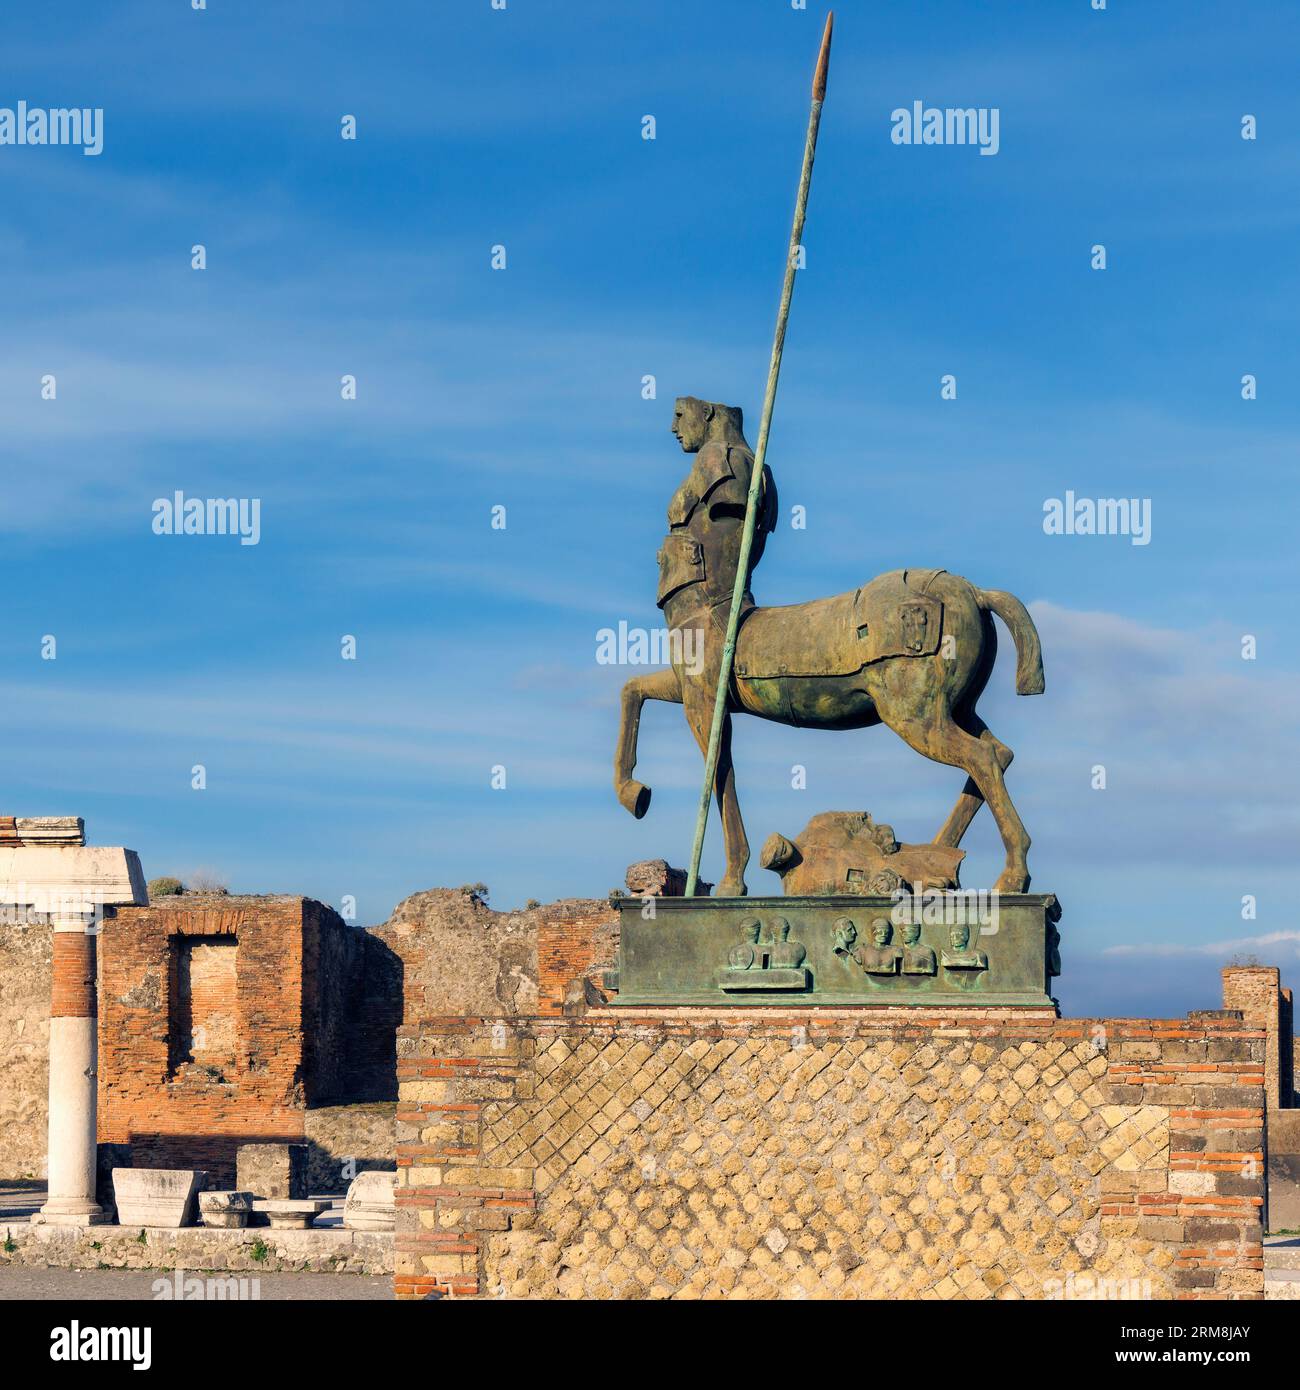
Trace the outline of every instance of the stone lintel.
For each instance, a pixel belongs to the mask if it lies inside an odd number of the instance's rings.
[[[149,903],[142,867],[136,851],[118,847],[92,847],[73,845],[0,845],[0,908],[20,908],[54,917],[72,918],[78,915],[91,915],[105,908]]]

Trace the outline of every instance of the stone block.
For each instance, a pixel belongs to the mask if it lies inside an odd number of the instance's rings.
[[[653,859],[638,862],[628,866],[625,878],[627,889],[632,896],[639,898],[669,896],[680,897],[684,894],[687,877],[687,870],[670,866],[665,859]],[[698,896],[709,896],[713,885],[702,881],[697,883]]]
[[[113,1186],[119,1225],[174,1229],[194,1224],[195,1197],[206,1179],[204,1170],[115,1168],[113,1172]]]
[[[24,845],[59,845],[79,847],[85,844],[83,818],[74,816],[15,817],[15,828],[17,839]]]
[[[198,1203],[203,1225],[210,1228],[239,1229],[249,1225],[253,1209],[253,1193],[237,1191],[209,1191],[199,1193]]]
[[[1138,1222],[1138,1236],[1143,1239],[1166,1242],[1176,1242],[1184,1239],[1184,1223],[1180,1220],[1170,1217],[1151,1217]]]
[[[1199,1217],[1187,1220],[1185,1231],[1185,1240],[1192,1246],[1215,1246],[1227,1244],[1235,1245],[1244,1242],[1245,1228],[1242,1223],[1234,1219],[1215,1219],[1211,1217]]]
[[[1270,1112],[1268,1123],[1268,1147],[1267,1170],[1269,1223],[1272,1230],[1300,1229],[1300,1109]]]
[[[1201,1196],[1213,1194],[1216,1190],[1216,1181],[1215,1174],[1211,1172],[1175,1171],[1170,1173],[1168,1188],[1171,1193],[1189,1196]]]
[[[345,1202],[343,1222],[346,1228],[355,1230],[374,1231],[393,1230],[395,1222],[395,1172],[369,1171],[358,1175],[350,1185]]]
[[[239,1146],[236,1164],[236,1189],[248,1191],[263,1199],[284,1201],[305,1199],[307,1195],[307,1171],[309,1156],[309,1145],[296,1143],[271,1143]]]
[[[254,1200],[253,1211],[266,1217],[272,1229],[287,1230],[305,1230],[310,1228],[318,1215],[331,1207],[329,1199],[305,1199],[301,1200]]]
[[[147,891],[137,852],[119,847],[92,847],[42,842],[34,845],[0,847],[0,906],[24,908],[53,915],[88,914],[104,907],[147,903]]]

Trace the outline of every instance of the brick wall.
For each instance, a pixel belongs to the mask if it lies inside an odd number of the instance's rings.
[[[212,1186],[233,1182],[235,1149],[243,1142],[302,1139],[307,1092],[304,1071],[304,1017],[311,1005],[305,997],[303,954],[307,900],[294,897],[203,897],[187,895],[144,908],[125,908],[103,926],[102,943],[99,1104],[99,1137],[102,1144],[129,1145],[134,1166],[209,1167]],[[184,1038],[187,1020],[199,1043],[187,1051],[175,1041]],[[184,980],[189,975],[189,1004],[184,1001]]]
[[[569,900],[545,907],[537,912],[537,1013],[546,1016],[586,1012],[583,982],[588,981],[604,995],[603,972],[616,966],[619,940],[619,916],[604,900]]]
[[[331,908],[313,900],[304,900],[302,934],[303,966],[303,1055],[304,1087],[311,1104],[347,1099],[354,1053],[353,1030],[365,1020],[355,1006],[362,984],[365,933],[347,925]],[[396,1026],[396,1013],[390,1013],[390,1026]]]
[[[1264,1033],[1227,1014],[1182,1020],[1069,1020],[987,1011],[974,1015],[876,1011],[663,1011],[647,1017],[599,1009],[580,1019],[441,1019],[403,1029],[399,1039],[397,1293],[538,1297],[1089,1297],[1262,1298]]]
[[[134,1133],[140,1162],[231,1167],[232,1146],[240,1140],[300,1138],[303,1107],[396,1099],[396,1032],[403,1019],[445,1013],[581,1013],[587,1006],[582,981],[598,986],[617,954],[617,917],[604,900],[570,900],[520,912],[497,913],[461,890],[432,890],[404,900],[381,928],[350,928],[327,907],[299,897],[183,896],[124,911],[100,938],[100,957],[107,957],[109,999],[101,1052],[101,1143],[112,1144],[115,1160],[129,1161],[129,1136]],[[51,934],[49,926],[0,923],[0,1177],[39,1176],[45,1165]]]
[[[1280,989],[1279,1002],[1279,1104],[1286,1108],[1295,1108],[1300,1101],[1296,1093],[1296,1076],[1295,1065],[1296,1045],[1294,1031],[1293,999],[1291,989]]]
[[[396,1098],[395,1036],[403,1015],[403,962],[383,940],[368,931],[353,932],[361,948],[341,1010],[348,1028],[339,1047],[340,1067],[332,1094],[349,1102],[378,1101],[394,1102]]]

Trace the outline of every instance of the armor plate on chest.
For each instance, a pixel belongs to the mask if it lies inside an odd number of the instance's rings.
[[[658,553],[659,581],[656,603],[660,606],[675,592],[686,585],[702,581],[706,577],[703,545],[686,533],[673,533],[665,538]]]

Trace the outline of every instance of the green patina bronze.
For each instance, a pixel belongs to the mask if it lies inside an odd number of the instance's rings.
[[[840,731],[886,725],[922,755],[966,772],[966,785],[932,843],[954,850],[986,799],[1003,840],[1006,864],[992,887],[1005,894],[1023,893],[1029,885],[1027,854],[1030,840],[1007,790],[1004,774],[1014,755],[983,722],[976,708],[997,658],[995,614],[1008,626],[1016,648],[1015,687],[1022,696],[1040,693],[1045,685],[1038,632],[1022,602],[1010,593],[984,589],[942,569],[918,568],[890,572],[834,597],[788,606],[758,607],[746,587],[714,778],[728,866],[717,896],[744,897],[750,849],[739,805],[731,748],[731,714],[746,713],[783,724]],[[680,703],[701,750],[708,748],[716,694],[722,681],[731,590],[738,571],[748,492],[757,462],[745,439],[740,408],[683,397],[676,404],[672,427],[683,451],[697,458],[668,505],[669,531],[659,551],[658,601],[671,635],[672,667],[628,680],[623,689],[614,781],[620,802],[639,819],[649,808],[651,789],[633,778],[641,709],[647,700]],[[775,485],[765,476],[754,555],[759,558],[776,518]]]
[[[617,1007],[681,1005],[748,1006],[752,1005],[887,1007],[891,1006],[1054,1008],[1049,982],[1059,971],[1057,898],[1038,894],[994,895],[960,891],[909,896],[752,897],[741,903],[699,898],[619,899],[621,939]]]
[[[1029,888],[1028,837],[1003,780],[1013,754],[988,728],[975,708],[991,674],[998,644],[992,615],[1000,617],[1016,645],[1016,692],[1027,696],[1044,690],[1038,631],[1023,604],[1010,593],[980,587],[939,567],[911,568],[883,575],[837,596],[784,607],[756,607],[748,582],[777,519],[776,492],[766,453],[828,67],[831,26],[828,18],[813,84],[812,105],[756,450],[749,448],[740,408],[687,396],[677,398],[671,430],[694,462],[669,502],[667,535],[660,548],[657,602],[669,627],[673,667],[625,683],[614,777],[618,800],[639,819],[648,810],[651,789],[634,778],[640,713],[647,699],[680,703],[707,767],[685,893],[693,897],[709,797],[717,798],[727,859],[718,897],[745,897],[749,846],[739,807],[731,745],[731,717],[739,712],[798,727],[849,730],[885,724],[920,754],[964,772],[965,786],[932,844],[954,852],[980,806],[987,801],[1004,845],[1005,864],[993,887],[1004,894],[1022,894]],[[924,482],[917,480],[917,508],[924,507]]]
[[[659,549],[657,601],[670,634],[671,668],[630,679],[623,688],[614,780],[619,802],[638,819],[647,813],[652,792],[634,777],[641,712],[647,700],[678,703],[705,759],[705,779],[684,896],[622,901],[618,1005],[1000,1006],[1050,1008],[1049,978],[1058,972],[1055,898],[1029,894],[1028,838],[1003,777],[1013,752],[993,734],[976,710],[996,663],[998,617],[1016,646],[1015,689],[1026,696],[1045,689],[1040,642],[1033,620],[1019,598],[929,565],[892,571],[831,597],[788,606],[759,607],[749,584],[780,515],[767,446],[826,83],[831,27],[828,21],[819,56],[789,251],[755,450],[746,439],[741,408],[691,396],[676,399],[671,429],[691,465],[668,502],[668,531]],[[744,875],[750,856],[732,758],[732,716],[743,713],[797,727],[845,731],[885,725],[921,755],[966,774],[962,792],[928,844],[904,844],[864,812],[822,812],[794,840],[774,832],[763,846],[762,864],[781,876],[789,896],[749,899]],[[961,839],[986,801],[996,822],[1006,857],[988,895],[957,891]],[[701,845],[710,797],[719,805],[727,864],[714,899],[695,897]],[[925,509],[924,480],[916,480],[916,507]],[[901,885],[910,897],[885,896]]]

